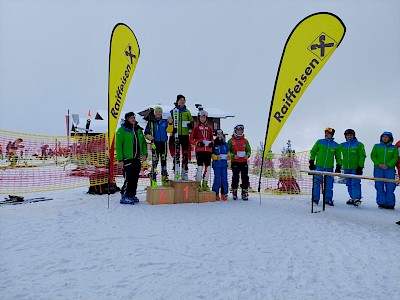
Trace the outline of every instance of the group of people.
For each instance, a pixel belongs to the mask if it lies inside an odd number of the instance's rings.
[[[251,154],[251,147],[244,135],[244,126],[240,124],[235,126],[233,136],[226,142],[224,133],[222,129],[213,130],[212,126],[207,122],[208,114],[206,110],[200,108],[197,115],[197,124],[195,124],[191,113],[186,106],[186,98],[182,95],[178,95],[175,105],[167,119],[162,118],[163,110],[158,106],[154,107],[147,119],[147,127],[143,130],[136,121],[136,116],[132,111],[126,114],[124,120],[116,134],[116,148],[117,160],[123,167],[125,180],[121,192],[120,204],[133,204],[139,201],[136,196],[137,186],[141,165],[141,160],[145,160],[148,155],[146,140],[151,141],[152,157],[152,169],[150,178],[152,188],[157,187],[157,166],[160,159],[161,161],[162,186],[169,186],[169,181],[167,169],[167,149],[169,148],[171,156],[174,157],[174,172],[177,180],[188,180],[188,165],[191,153],[191,146],[195,148],[197,167],[195,179],[199,184],[199,191],[210,191],[210,165],[214,172],[214,178],[211,190],[216,193],[217,200],[228,200],[228,161],[231,160],[232,174],[232,194],[235,201],[238,197],[237,193],[241,176],[241,198],[246,201],[248,197],[249,178],[248,173],[248,159]]]
[[[348,129],[343,133],[346,141],[340,144],[334,141],[335,130],[332,128],[325,128],[325,138],[317,140],[310,152],[309,169],[318,171],[333,172],[334,164],[336,160],[335,173],[341,173],[342,168],[344,174],[363,175],[364,164],[366,158],[366,154],[364,146],[356,137],[354,129]],[[400,161],[399,157],[400,149],[400,140],[393,146],[393,133],[386,131],[380,135],[380,142],[374,145],[370,155],[370,157],[374,165],[374,177],[392,180],[395,180],[395,165],[400,173]],[[394,209],[395,205],[395,193],[396,183],[388,181],[381,181],[375,180],[376,198],[376,202],[379,208]],[[350,198],[346,203],[349,205],[357,206],[361,204],[362,195],[361,190],[361,178],[346,177],[346,184]],[[333,197],[333,177],[326,175],[325,190],[326,203],[331,206],[334,206]],[[320,198],[320,188],[322,180],[322,175],[315,175],[313,182],[313,195],[312,201],[318,205]]]

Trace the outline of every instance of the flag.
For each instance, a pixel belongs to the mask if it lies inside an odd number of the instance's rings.
[[[88,118],[91,118],[91,111],[89,109],[88,113],[87,117],[88,115]]]
[[[263,155],[264,159],[266,157],[281,129],[301,97],[309,85],[340,44],[345,34],[346,29],[344,24],[339,17],[331,13],[325,12],[320,12],[308,16],[298,23],[289,36],[284,47],[276,78],[268,119]]]
[[[108,100],[108,140],[110,164],[110,177],[111,183],[113,178],[114,152],[114,141],[115,133],[123,106],[128,90],[130,82],[135,70],[140,54],[140,50],[138,42],[134,33],[128,26],[122,23],[118,23],[114,28],[112,32],[110,41],[109,64]]]

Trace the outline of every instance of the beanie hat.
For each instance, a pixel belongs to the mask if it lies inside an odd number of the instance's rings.
[[[204,110],[199,110],[198,112],[198,116],[204,116],[204,114],[207,118],[208,116],[208,112]]]
[[[328,127],[326,128],[325,129],[325,134],[327,132],[331,134],[333,137],[335,133],[335,130],[332,128]]]
[[[125,114],[125,120],[128,120],[131,116],[135,117],[135,113],[133,112],[129,112]]]
[[[163,112],[163,109],[159,106],[155,106],[154,109],[154,111],[159,111]]]

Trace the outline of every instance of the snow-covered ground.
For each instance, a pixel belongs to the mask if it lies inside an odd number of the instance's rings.
[[[400,219],[400,210],[378,209],[375,203],[375,190],[370,182],[363,182],[364,201],[359,208],[346,206],[347,194],[345,184],[336,184],[334,190],[335,207],[325,207],[327,211],[311,214],[309,196],[262,196],[261,202],[258,194],[251,194],[248,202],[230,200],[226,202],[152,206],[145,202],[145,192],[139,195],[141,202],[137,205],[119,205],[119,195],[110,195],[110,209],[107,208],[107,195],[97,196],[85,194],[87,189],[54,192],[43,194],[55,199],[46,202],[0,207],[0,299],[385,299],[400,299],[400,227],[394,223]]]

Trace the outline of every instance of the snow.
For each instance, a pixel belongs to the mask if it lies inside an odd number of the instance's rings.
[[[51,201],[0,207],[0,299],[7,299],[389,299],[400,299],[400,227],[394,223],[400,219],[400,210],[378,209],[375,203],[375,189],[369,182],[363,182],[364,200],[360,208],[344,204],[348,198],[345,184],[335,184],[334,193],[335,207],[326,206],[326,211],[312,214],[309,195],[290,196],[262,195],[260,204],[259,194],[251,194],[248,203],[243,200],[198,204],[165,205],[153,206],[145,202],[145,192],[138,195],[141,202],[137,205],[119,205],[119,194],[110,195],[110,209],[106,208],[108,195],[88,195],[85,188],[39,194],[52,197]],[[321,204],[314,209],[321,210]]]

